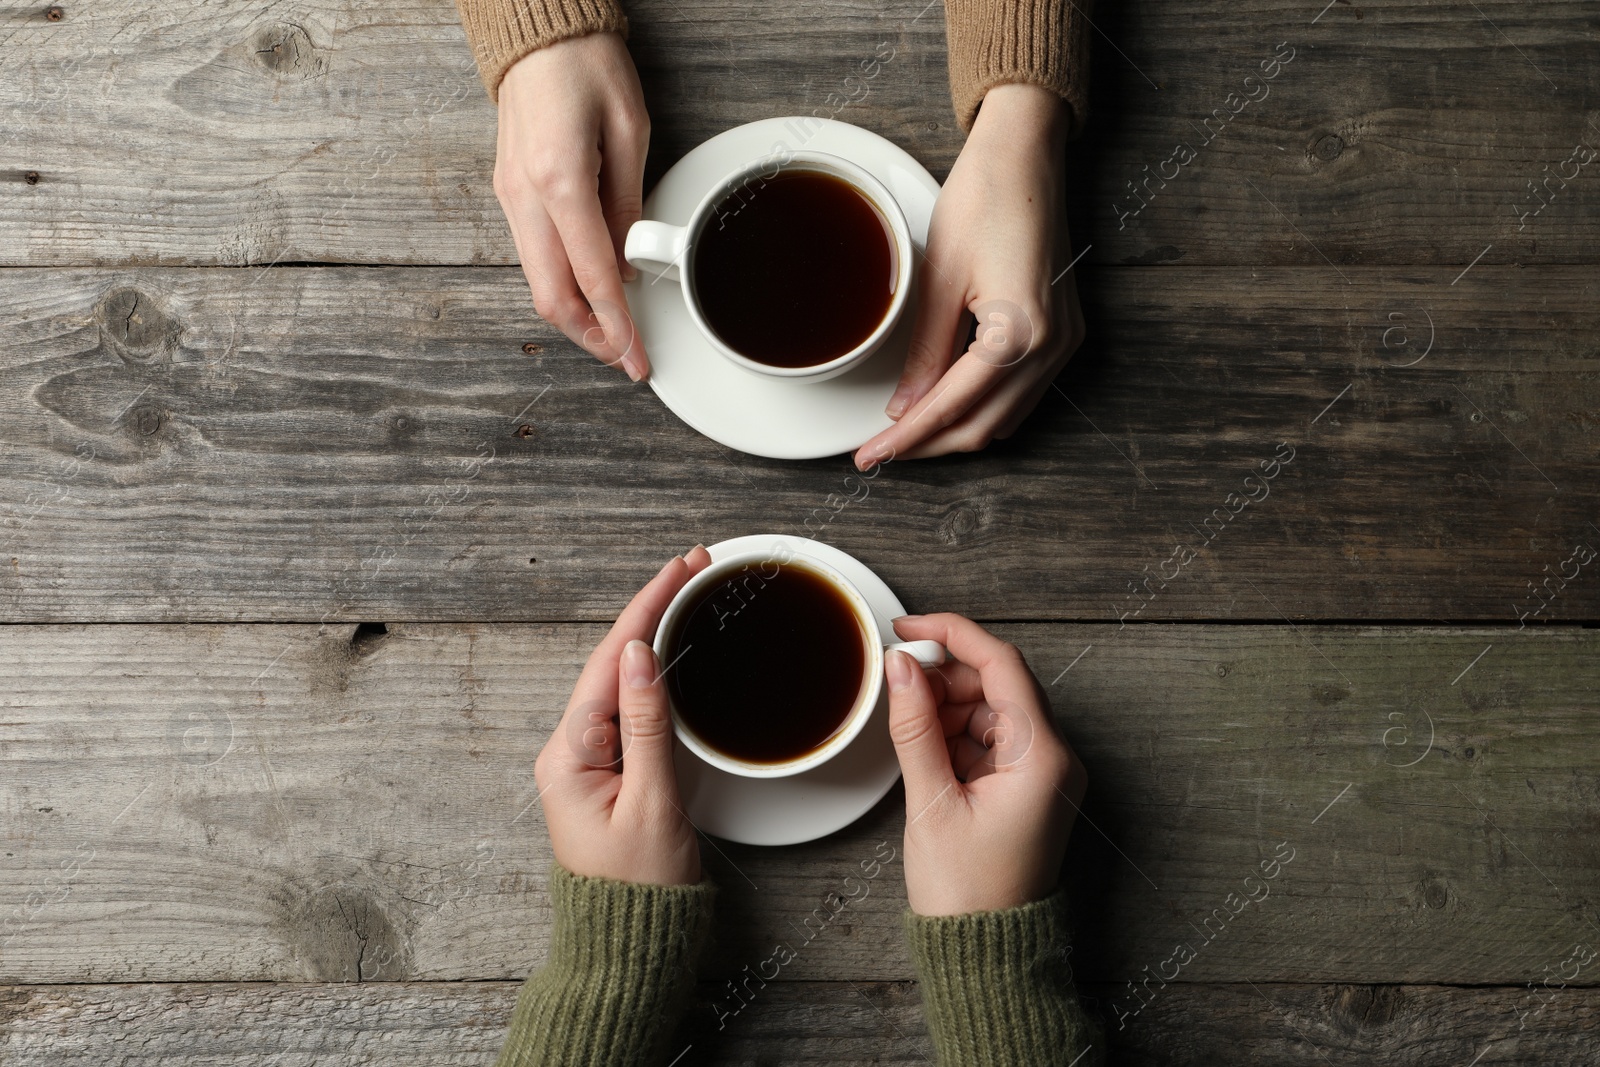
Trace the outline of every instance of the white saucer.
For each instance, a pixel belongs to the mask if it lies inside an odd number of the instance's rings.
[[[863,729],[849,747],[816,769],[787,777],[760,779],[740,777],[710,766],[680,743],[675,741],[675,762],[678,785],[688,817],[698,830],[734,842],[770,846],[794,844],[819,838],[844,828],[866,813],[891,789],[901,772],[888,728],[888,708],[886,691]],[[901,603],[881,578],[846,552],[812,539],[768,534],[737,537],[708,547],[713,562],[740,551],[776,548],[787,541],[795,549],[835,568],[858,588],[872,608],[881,632],[893,638],[892,619],[906,613]]]
[[[799,383],[763,378],[735,365],[715,351],[692,322],[677,282],[641,273],[635,281],[624,284],[628,305],[651,366],[649,382],[666,406],[691,427],[716,441],[750,454],[782,459],[820,458],[851,452],[893,423],[884,411],[903,369],[914,322],[916,288],[898,327],[877,352],[853,370],[824,382]],[[914,286],[940,186],[930,173],[900,147],[870,131],[836,120],[798,117],[761,120],[728,130],[695,147],[665,174],[643,204],[643,218],[683,226],[705,194],[737,167],[786,147],[832,153],[856,163],[881,181],[903,209],[917,254],[911,280]]]

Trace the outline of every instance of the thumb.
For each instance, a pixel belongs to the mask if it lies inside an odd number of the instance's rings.
[[[625,646],[619,664],[618,706],[623,760],[623,791],[651,794],[663,791],[676,804],[677,791],[673,758],[673,728],[662,674],[651,646],[635,638]]]
[[[884,656],[889,692],[889,728],[905,781],[908,812],[920,814],[956,782],[930,684],[917,662],[903,651],[890,651]]]

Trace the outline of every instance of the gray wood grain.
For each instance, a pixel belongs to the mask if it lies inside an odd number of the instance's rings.
[[[550,856],[530,770],[601,627],[396,625],[383,635],[354,626],[6,626],[0,634],[0,982],[513,980],[542,958],[551,921],[544,889]],[[996,626],[1027,653],[1092,781],[1066,866],[1077,931],[1072,962],[1080,980],[1121,984],[1174,970],[1175,946],[1190,947],[1175,969],[1181,982],[1364,982],[1522,985],[1559,966],[1574,942],[1594,940],[1600,722],[1595,631],[1581,629],[1031,625]],[[781,849],[703,843],[706,869],[723,889],[707,981],[731,979],[787,943],[798,957],[783,970],[793,980],[901,980],[911,977],[899,924],[905,896],[899,862],[888,863],[863,897],[843,881],[885,841],[898,848],[906,815],[899,788],[854,826],[817,842]],[[859,895],[828,922],[830,896]]]
[[[1594,631],[1567,624],[1600,618],[1595,565],[1556,579],[1580,542],[1600,546],[1595,169],[1562,170],[1596,144],[1595,0],[1450,8],[1418,3],[1097,6],[1092,127],[1069,151],[1069,203],[1091,340],[1019,438],[979,455],[891,467],[847,508],[847,462],[769,463],[715,446],[535,319],[491,185],[495,122],[449,2],[107,3],[0,9],[0,624],[129,622],[137,625],[0,625],[0,983],[0,1046],[0,1065],[489,1063],[518,988],[548,944],[547,846],[530,768],[603,624],[670,553],[758,529],[820,536],[869,562],[915,610],[955,609],[988,620],[1027,651],[1092,779],[1065,872],[1076,918],[1072,963],[1121,1063],[1589,1064],[1600,1041],[1596,969],[1541,987],[1577,947],[1600,948],[1600,725]],[[778,851],[704,842],[722,896],[715,944],[683,1034],[692,1063],[924,1063],[931,1056],[899,931],[903,876],[896,862],[723,1031],[716,1024],[723,983],[798,934],[881,841],[899,845],[904,799],[898,788],[859,823],[823,841]],[[962,145],[949,108],[942,17],[919,0],[779,13],[748,3],[639,2],[631,42],[655,122],[646,186],[694,145],[737,123],[783,114],[826,114],[883,133],[944,178]],[[1230,519],[1225,499],[1284,440],[1297,450],[1268,498]],[[1283,40],[1296,57],[1236,118],[1217,111]],[[1174,177],[1152,177],[1180,143],[1199,148]],[[895,55],[876,79],[852,78],[887,41]],[[1484,627],[1361,624],[1477,619]],[[1213,618],[1264,625],[1141,625]],[[1186,544],[1195,561],[1158,577]]]
[[[391,1064],[437,1067],[489,1064],[498,1051],[515,1001],[517,983],[207,984],[0,987],[0,1048],[11,1067],[129,1067],[194,1061],[221,1067],[270,1061],[282,1067],[374,1067]],[[1466,1062],[1588,1067],[1600,1021],[1600,991],[1590,987],[1543,991],[1544,1012],[1524,1016],[1531,994],[1521,987],[1181,984],[1164,992],[1160,1017],[1106,1036],[1113,1063],[1176,1065],[1258,1062],[1310,1067],[1348,1061],[1391,1067]],[[703,984],[681,1030],[686,1064],[830,1063],[851,1066],[927,1064],[930,1051],[914,983],[781,982],[770,985],[742,1016],[720,1031],[704,1022],[715,988]],[[1097,988],[1082,990],[1092,1008]]]
[[[7,440],[0,472],[0,617],[15,621],[609,620],[665,559],[694,545],[760,531],[819,537],[865,560],[916,610],[949,609],[988,619],[1478,619],[1511,624],[1600,618],[1598,565],[1568,563],[1578,542],[1600,548],[1600,378],[1594,363],[1600,281],[1590,268],[1511,270],[1478,266],[1453,286],[1445,271],[1361,270],[1331,288],[1314,268],[1268,274],[1207,268],[1101,268],[1085,288],[1091,338],[1017,437],[975,454],[889,464],[870,482],[856,478],[847,457],[799,463],[754,458],[719,446],[678,421],[650,391],[582,353],[532,316],[516,269],[14,270],[0,272],[0,400]],[[1244,481],[1286,448],[1294,455],[1268,486]]]
[[[1143,1016],[1119,1030],[1112,1014],[1106,1038],[1117,1064],[1167,1067],[1248,1062],[1293,1065],[1344,1063],[1427,1065],[1441,1064],[1562,1065],[1580,1067],[1592,1063],[1600,1037],[1600,990],[1552,982],[1545,988],[1536,980],[1529,986],[1460,988],[1446,986],[1249,984],[1168,986]],[[1088,989],[1086,1003],[1094,1010],[1106,990]]]
[[[1577,145],[1600,146],[1583,106],[1600,84],[1589,58],[1597,9],[1593,0],[1489,5],[1465,13],[1413,1],[1337,6],[1315,18],[1302,3],[1196,6],[1165,0],[1132,7],[1109,4],[1094,12],[1092,130],[1069,150],[1075,233],[1090,262],[1317,266],[1403,264],[1592,263],[1600,225],[1592,172],[1569,162]],[[495,118],[450,3],[286,2],[269,6],[114,0],[65,7],[61,21],[47,21],[43,4],[0,11],[0,111],[0,265],[357,263],[509,264],[516,256],[491,189]],[[775,17],[768,5],[643,0],[628,5],[634,53],[654,121],[648,185],[695,144],[739,123],[788,113],[837,117],[890,137],[943,178],[963,143],[950,106],[942,13],[921,0],[839,5]],[[1282,44],[1295,56],[1269,81],[1248,83]],[[893,57],[874,78],[862,79],[858,64],[889,47]],[[1194,149],[1191,162],[1171,163],[1178,145]]]

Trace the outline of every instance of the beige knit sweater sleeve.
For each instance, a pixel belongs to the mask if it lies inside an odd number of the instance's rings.
[[[1070,138],[1081,133],[1087,118],[1087,0],[973,0],[944,0],[947,25],[950,86],[956,117],[963,131],[970,131],[985,92],[996,84],[1033,83],[1054,91],[1071,106]],[[626,37],[629,24],[616,0],[455,0],[490,100],[498,101],[498,87],[507,69],[529,52],[560,40],[595,32],[614,31]]]

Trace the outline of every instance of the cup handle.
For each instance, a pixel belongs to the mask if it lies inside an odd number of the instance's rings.
[[[624,257],[628,262],[642,271],[674,281],[680,280],[678,266],[687,244],[688,228],[650,220],[641,220],[632,224],[625,239]]]
[[[909,654],[923,667],[936,667],[943,664],[947,658],[946,648],[940,643],[932,640],[918,640],[914,641],[889,643],[884,646],[885,653],[892,651],[899,651]]]

